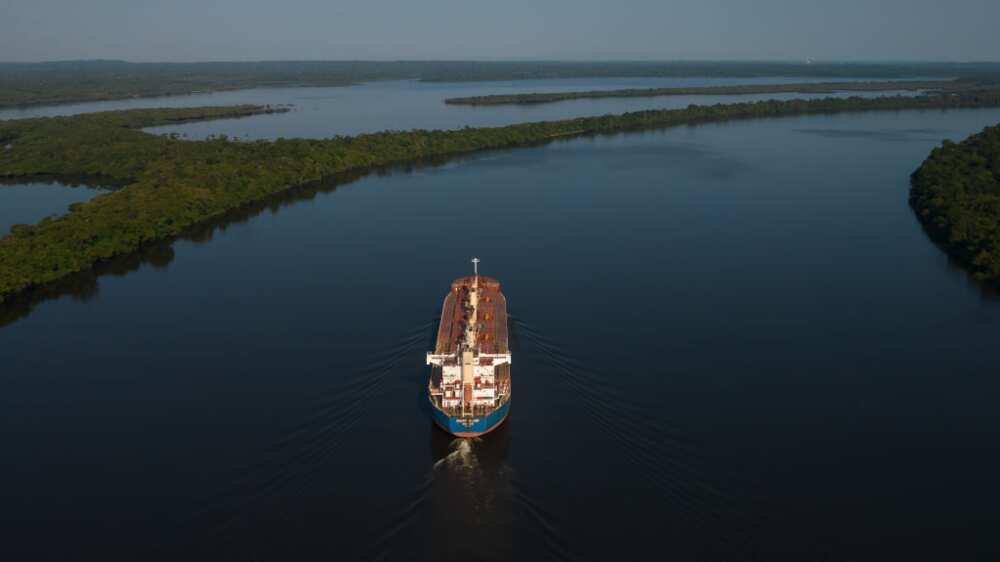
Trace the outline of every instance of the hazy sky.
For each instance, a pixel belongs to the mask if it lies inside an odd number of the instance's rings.
[[[701,59],[938,60],[1000,60],[1000,0],[442,0],[0,0],[0,61],[102,58],[153,61],[302,59],[480,59],[513,58],[578,59]]]

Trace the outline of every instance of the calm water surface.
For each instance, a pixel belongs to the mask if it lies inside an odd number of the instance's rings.
[[[86,201],[102,192],[100,190],[84,185],[71,185],[56,181],[45,180],[29,182],[12,182],[0,181],[0,237],[6,235],[13,224],[33,224],[48,216],[66,213],[69,204]]]
[[[826,97],[830,94],[775,94],[732,96],[674,96],[647,98],[587,99],[540,105],[480,107],[449,105],[442,103],[445,98],[497,94],[712,85],[820,82],[842,79],[768,77],[764,78],[615,78],[536,80],[458,83],[428,83],[413,81],[382,81],[347,87],[315,88],[311,87],[269,88],[168,97],[135,99],[18,109],[0,110],[0,120],[146,107],[187,107],[212,105],[254,104],[293,105],[291,113],[151,128],[154,133],[177,133],[193,139],[222,134],[242,138],[312,137],[319,138],[385,130],[432,129],[450,129],[468,126],[496,126],[522,122],[558,119],[658,108],[682,108],[692,104],[728,103],[766,99]],[[837,98],[852,95],[886,95],[894,92],[876,93],[836,93]]]
[[[4,444],[0,489],[4,560],[620,560],[977,560],[997,557],[1000,455],[994,442],[1000,428],[995,399],[1000,389],[1000,303],[973,285],[925,236],[906,203],[909,174],[942,138],[958,139],[1000,120],[1000,109],[818,116],[709,125],[566,141],[313,187],[117,264],[104,276],[77,279],[64,297],[9,307],[0,335],[0,438]],[[474,254],[504,285],[512,315],[514,406],[504,428],[479,441],[453,440],[434,428],[424,408],[425,362],[444,292]]]

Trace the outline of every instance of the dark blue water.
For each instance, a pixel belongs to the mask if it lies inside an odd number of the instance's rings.
[[[64,214],[70,204],[86,201],[99,194],[101,190],[80,184],[75,185],[48,179],[34,181],[0,181],[0,237],[5,236],[14,224],[34,224],[46,217]]]
[[[996,558],[1000,418],[994,400],[1000,390],[1000,302],[973,284],[924,234],[906,203],[909,174],[942,138],[958,139],[1000,120],[1000,110],[877,113],[762,120],[564,141],[536,148],[505,151],[303,189],[70,283],[35,300],[7,305],[0,330],[1,558],[7,560],[615,560],[976,560]],[[502,280],[512,316],[514,399],[510,418],[501,430],[474,442],[452,440],[434,428],[423,406],[425,360],[445,290],[476,255],[484,272]]]

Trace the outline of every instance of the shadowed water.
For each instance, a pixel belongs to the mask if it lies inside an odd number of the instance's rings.
[[[961,560],[993,557],[1000,458],[994,447],[1000,302],[975,285],[928,240],[907,205],[908,175],[943,137],[958,139],[1000,120],[1000,110],[873,113],[748,121],[570,140],[319,184],[282,195],[166,244],[7,307],[0,335],[0,435],[6,448],[0,474],[5,559],[202,560],[608,560],[626,558],[690,560]],[[476,441],[455,440],[434,428],[425,407],[425,353],[431,347],[442,297],[473,255],[503,284],[510,308],[514,396],[510,418],[500,430]]]
[[[34,224],[47,217],[64,214],[71,204],[85,201],[113,187],[109,185],[102,186],[92,178],[62,178],[37,177],[27,180],[0,179],[0,237],[5,236],[14,224]]]

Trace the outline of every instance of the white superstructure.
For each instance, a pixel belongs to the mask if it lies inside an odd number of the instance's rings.
[[[511,363],[511,353],[481,353],[482,346],[494,347],[495,330],[492,325],[495,305],[493,293],[487,291],[486,296],[482,297],[478,269],[479,259],[473,259],[475,275],[471,283],[454,288],[459,302],[461,318],[460,323],[464,323],[464,332],[456,337],[458,344],[449,354],[427,353],[426,364],[441,367],[440,383],[431,385],[430,394],[439,396],[441,406],[446,409],[453,409],[465,415],[494,408],[504,400],[508,384],[498,385],[497,376],[497,367]],[[481,313],[481,297],[487,301],[486,311]],[[504,333],[506,331],[506,321],[504,317]],[[506,342],[506,332],[502,336]]]

